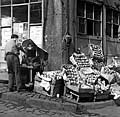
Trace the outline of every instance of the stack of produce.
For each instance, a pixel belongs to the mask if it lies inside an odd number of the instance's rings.
[[[107,81],[104,77],[100,76],[99,76],[95,82],[95,89],[96,93],[103,93],[108,90],[109,90],[110,86],[110,85],[108,81],[108,79]]]
[[[56,74],[60,71],[51,71],[49,72],[43,72],[43,74],[41,76],[46,79],[51,79],[51,80],[55,79]]]
[[[115,84],[112,84],[110,88],[111,92],[111,95],[115,96],[114,97],[114,99],[116,99],[120,97],[120,87],[117,83],[113,83]]]
[[[78,85],[79,83],[79,77],[80,79],[79,74],[76,68],[72,65],[65,65],[64,68],[66,69],[66,73],[68,80],[69,78],[70,85]]]
[[[120,57],[116,57],[118,56],[114,57],[113,58],[113,63],[115,66],[116,67],[120,67]]]
[[[104,67],[102,67],[101,71],[101,75],[106,79],[109,81],[110,84],[111,82],[116,76],[117,75],[115,71],[108,68],[110,67],[106,66]]]
[[[99,45],[90,44],[89,46],[90,48],[92,57],[99,58],[103,59],[103,54],[101,46]]]
[[[104,65],[104,58],[102,50],[102,47],[99,45],[91,44],[89,45],[90,51],[90,55],[91,59],[93,62],[93,67],[99,71],[101,71],[101,69]]]
[[[72,63],[76,65],[78,69],[86,67],[90,67],[90,64],[88,59],[85,55],[84,53],[79,54],[73,53],[72,57],[70,59]],[[72,60],[73,59],[75,60]],[[74,62],[73,63],[73,61],[74,61]]]
[[[87,74],[86,77],[85,81],[87,85],[88,84],[93,85],[98,77],[100,75],[96,74],[92,73],[93,74]]]
[[[82,81],[81,84],[82,84],[81,87],[82,88],[86,86],[89,86],[91,88],[92,87],[93,89],[93,86],[96,80],[99,76],[98,72],[97,72],[93,70],[89,67],[90,68],[81,68],[80,72],[79,72],[82,80],[80,81]]]
[[[99,71],[101,71],[101,68],[105,65],[103,61],[99,62],[97,59],[93,59],[93,68]]]

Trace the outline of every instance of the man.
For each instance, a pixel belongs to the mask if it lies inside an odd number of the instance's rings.
[[[8,85],[10,93],[12,90],[13,92],[15,88],[14,87],[14,82],[16,83],[17,91],[19,92],[21,88],[21,84],[20,73],[20,66],[19,53],[20,47],[17,46],[17,43],[18,35],[14,34],[12,35],[11,36],[11,40],[10,40],[6,43],[5,52],[5,59],[7,63],[8,71],[9,83]]]

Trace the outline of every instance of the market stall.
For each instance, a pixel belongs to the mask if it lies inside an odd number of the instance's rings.
[[[47,51],[46,51],[43,49],[38,47],[31,39],[28,39],[22,42],[22,46],[25,52],[25,54],[23,54],[21,64],[21,69],[22,83],[23,87],[25,87],[29,89],[31,92],[34,88],[34,81],[36,73],[39,72],[41,74],[43,73],[45,65],[45,60],[46,62],[48,58],[48,54]]]
[[[91,55],[92,56],[87,57],[79,48],[76,53],[75,51],[70,58],[71,64],[66,64],[62,65],[60,70],[56,71],[52,71],[44,72],[40,75],[41,74],[37,74],[35,78],[35,84],[36,82],[35,88],[37,88],[35,91],[39,93],[40,93],[44,90],[46,93],[46,95],[57,97],[66,96],[66,97],[76,101],[79,102],[88,102],[105,100],[112,99],[110,98],[115,99],[120,97],[120,91],[118,87],[120,87],[120,75],[118,71],[117,72],[117,68],[119,68],[119,60],[114,58],[112,63],[109,65],[105,65],[104,62],[104,57],[102,51],[101,46],[92,44],[90,46],[89,44]]]

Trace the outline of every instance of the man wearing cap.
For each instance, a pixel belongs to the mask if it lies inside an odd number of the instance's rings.
[[[6,43],[5,50],[5,59],[7,63],[8,71],[9,83],[8,88],[9,86],[9,91],[14,91],[14,82],[16,83],[17,91],[19,92],[21,88],[21,84],[20,73],[20,66],[19,55],[19,51],[20,49],[17,45],[17,43],[18,35],[14,34],[12,36],[11,34],[11,39]]]

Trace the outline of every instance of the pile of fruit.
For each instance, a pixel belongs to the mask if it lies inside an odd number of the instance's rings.
[[[88,58],[84,55],[86,54],[81,53],[83,54],[73,54],[74,59],[76,62],[78,68],[90,67],[90,64]]]
[[[89,46],[91,51],[92,57],[99,58],[103,58],[103,54],[102,49],[100,45],[90,44]]]

